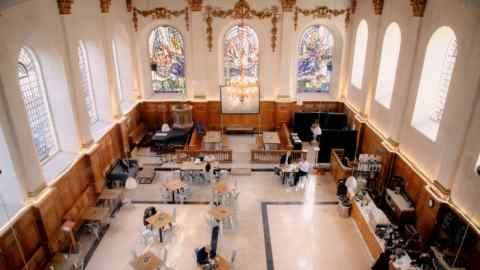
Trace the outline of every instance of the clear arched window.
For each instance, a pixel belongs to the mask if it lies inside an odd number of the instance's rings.
[[[386,28],[381,55],[375,97],[376,101],[386,107],[390,108],[394,87],[401,44],[401,34],[400,29],[397,23],[392,23]]]
[[[334,41],[333,36],[329,30],[325,26],[319,25],[314,25],[307,28],[303,34],[298,49],[297,72],[297,92],[328,92],[330,88],[331,77],[333,69],[333,47]]]
[[[185,66],[184,43],[183,37],[179,31],[173,27],[169,26],[159,26],[152,31],[149,38],[149,49],[151,60],[150,66],[152,74],[152,85],[154,93],[183,93],[186,87],[185,78]]]
[[[258,81],[259,63],[259,42],[258,37],[255,31],[252,27],[243,24],[239,24],[231,27],[226,33],[224,39],[224,74],[225,84],[228,85],[233,83],[237,83],[241,81],[245,83],[254,83]]]
[[[364,74],[364,70],[366,57],[368,38],[368,26],[366,21],[362,20],[359,24],[357,30],[355,40],[355,46],[353,58],[352,73],[351,80],[351,84],[360,90],[362,87],[362,83]]]
[[[35,148],[40,161],[44,161],[55,154],[58,150],[58,146],[54,128],[43,83],[42,72],[34,54],[29,48],[24,47],[20,51],[17,66],[17,75],[19,80],[19,84],[33,137]]]
[[[92,83],[89,63],[86,49],[84,43],[80,42],[78,49],[78,59],[80,74],[80,86],[83,93],[87,111],[89,118],[90,124],[93,124],[99,120],[96,107]]]
[[[123,89],[121,81],[120,70],[118,59],[118,53],[116,44],[115,40],[112,40],[112,48],[113,58],[115,70],[117,90],[117,92],[121,101],[124,100]]]
[[[412,121],[412,125],[426,136],[434,142],[437,138],[440,122],[442,118],[448,92],[457,56],[457,41],[455,33],[451,28],[444,26],[436,30],[433,34],[428,43],[424,60]]]

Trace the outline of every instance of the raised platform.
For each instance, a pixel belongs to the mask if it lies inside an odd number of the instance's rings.
[[[224,127],[225,133],[230,134],[253,134],[255,133],[255,129],[254,127],[240,126],[227,126],[229,127]]]

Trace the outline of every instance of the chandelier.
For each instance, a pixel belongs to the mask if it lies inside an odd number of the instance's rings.
[[[253,82],[248,82],[245,76],[245,66],[247,61],[246,58],[246,50],[242,49],[240,52],[240,79],[233,81],[229,81],[227,88],[227,92],[232,99],[236,99],[238,102],[242,104],[252,97],[258,96],[259,87],[258,86],[257,81]],[[241,31],[242,44],[246,43],[245,31]],[[243,17],[240,26],[242,29],[244,26]]]

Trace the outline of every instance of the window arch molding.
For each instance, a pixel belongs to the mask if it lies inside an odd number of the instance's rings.
[[[218,50],[221,57],[220,66],[219,65],[220,72],[219,72],[222,76],[221,84],[225,84],[229,77],[227,69],[233,70],[235,67],[228,68],[226,63],[227,59],[226,56],[228,48],[226,47],[229,36],[229,34],[232,39],[236,38],[235,34],[243,35],[248,42],[251,50],[256,50],[250,55],[254,56],[246,59],[252,61],[247,64],[247,69],[250,69],[250,77],[247,73],[247,81],[252,82],[256,81],[260,81],[261,67],[260,63],[261,57],[261,45],[260,36],[256,28],[249,24],[242,22],[234,22],[226,27],[221,34],[219,39],[220,45]],[[231,78],[235,78],[234,75],[230,75]],[[238,33],[233,32],[237,31]],[[240,36],[237,38],[241,38]]]
[[[338,28],[331,20],[323,19],[314,19],[302,25],[300,25],[296,33],[296,37],[294,41],[292,41],[290,52],[290,58],[291,62],[290,69],[290,74],[294,74],[290,87],[293,91],[293,96],[297,95],[298,96],[319,95],[325,95],[336,96],[339,91],[340,71],[342,52],[344,44],[343,37],[340,30]],[[330,83],[330,92],[328,93],[323,92],[311,93],[300,93],[297,88],[298,72],[297,68],[298,54],[298,47],[306,30],[315,25],[320,25],[329,31],[333,38],[333,48],[332,52],[333,66]]]
[[[244,20],[243,25],[250,27],[254,30],[258,38],[258,52],[259,56],[258,63],[258,83],[260,87],[267,86],[270,76],[270,74],[263,68],[269,61],[273,60],[273,54],[270,45],[270,35],[267,30],[262,27],[261,22],[259,23],[254,20]],[[218,84],[220,85],[224,84],[225,79],[224,62],[224,38],[228,31],[234,26],[243,23],[239,20],[233,20],[224,24],[218,31],[214,31],[214,41],[213,53],[216,53],[217,65],[218,66],[217,75]]]
[[[402,35],[400,27],[397,22],[390,22],[385,29],[382,42],[382,48],[380,54],[380,60],[378,64],[378,69],[375,93],[374,99],[378,103],[390,109],[393,94],[397,76],[399,59],[402,43]]]
[[[411,125],[430,140],[434,142],[436,141],[447,100],[455,67],[458,50],[458,40],[455,32],[450,26],[442,26],[435,29],[428,39],[422,61],[421,70],[417,87],[417,92],[411,121]]]
[[[181,54],[180,50],[170,51],[168,52],[175,54],[175,59],[169,63],[169,70],[162,70],[159,72],[163,74],[163,80],[168,75],[168,79],[175,78],[171,75],[176,72],[176,74],[179,78],[176,82],[179,87],[175,87],[175,91],[162,91],[162,89],[167,89],[163,86],[159,86],[156,91],[154,85],[157,80],[154,77],[154,76],[152,63],[149,63],[149,84],[147,87],[151,88],[152,92],[155,94],[178,94],[185,95],[187,92],[187,68],[188,64],[187,49],[187,43],[185,37],[180,28],[174,25],[166,24],[154,24],[147,30],[146,39],[147,49],[146,53],[150,62],[153,58],[155,37],[154,36],[156,31],[160,31],[162,29],[171,30],[170,34],[174,35],[180,41],[181,47]],[[159,55],[157,59],[161,60]],[[176,66],[175,70],[171,69]]]
[[[351,84],[355,87],[360,90],[362,89],[362,85],[364,81],[365,71],[365,64],[367,55],[369,34],[368,25],[367,21],[364,19],[362,19],[357,26],[355,34],[355,46],[353,50],[352,68],[351,75]]]
[[[17,57],[17,77],[20,93],[28,119],[34,145],[40,162],[44,163],[60,150],[57,133],[53,119],[45,83],[42,68],[37,56],[33,50],[27,46],[23,46],[19,51]]]
[[[293,63],[295,66],[295,81],[297,93],[329,93],[332,89],[332,79],[334,70],[338,69],[337,63],[334,63],[336,53],[335,50],[337,43],[334,35],[331,29],[326,25],[319,23],[313,23],[306,26],[301,33],[295,45],[295,60]],[[307,79],[302,81],[308,81],[310,84],[312,80],[317,82],[318,87],[308,87],[305,82],[301,87],[301,77],[311,77],[317,75],[322,77],[323,82],[319,82],[315,79]],[[310,48],[310,55],[314,55],[315,59],[307,59],[307,51],[308,41],[315,42],[324,48]],[[326,56],[319,60],[318,56],[321,50],[324,54]],[[315,64],[321,62],[320,67],[311,67]],[[321,38],[315,36],[318,32],[321,36]]]

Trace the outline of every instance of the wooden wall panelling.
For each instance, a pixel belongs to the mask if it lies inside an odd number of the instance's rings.
[[[286,123],[288,127],[290,125],[292,117],[292,103],[286,103],[276,102],[275,105],[275,125],[277,129],[281,128],[282,124],[282,123]]]
[[[193,121],[199,123],[205,128],[209,127],[208,126],[208,106],[207,102],[191,102],[192,108],[193,106],[192,111]]]
[[[9,227],[0,237],[0,248],[2,256],[6,266],[6,270],[18,270],[22,269],[24,265],[24,261],[22,257],[22,254],[20,249],[21,247],[19,242],[17,242],[16,233]]]
[[[344,106],[342,102],[330,101],[303,101],[302,111],[307,112],[344,112]]]
[[[20,244],[25,257],[27,261],[31,258],[37,249],[39,248],[42,241],[40,232],[38,227],[36,218],[33,207],[29,207],[29,209],[14,223],[13,227],[16,233],[16,236]]]
[[[99,146],[93,150],[92,151],[88,156],[89,156],[90,164],[93,175],[95,189],[98,193],[102,191],[105,184],[105,178],[103,166],[102,152],[102,148],[103,147]]]
[[[208,123],[206,127],[210,130],[220,130],[221,127],[220,122],[221,122],[220,115],[220,102],[218,101],[208,101],[207,105],[208,119]]]
[[[60,214],[62,216],[71,208],[75,200],[75,197],[70,189],[70,185],[68,182],[69,180],[68,175],[66,175],[55,182],[54,187],[57,187],[56,188],[58,192],[58,199],[63,203],[59,204]]]
[[[43,227],[48,242],[48,246],[50,254],[53,254],[59,251],[60,245],[62,240],[64,236],[60,229],[61,225],[63,224],[62,213],[62,202],[59,197],[57,188],[53,187],[51,191],[35,206]]]
[[[392,175],[402,177],[405,181],[405,190],[409,197],[415,203],[416,219],[416,227],[419,232],[426,241],[429,240],[435,226],[440,205],[425,189],[425,183],[421,177],[417,175],[413,169],[399,156],[397,155],[394,162],[392,173]],[[430,208],[428,206],[428,202],[430,199],[435,200],[434,207]]]
[[[276,118],[275,107],[275,102],[271,101],[265,101],[261,102],[261,123],[262,127],[261,128],[266,131],[269,131],[274,130],[277,128],[275,118]],[[258,116],[256,115],[251,115],[257,120]]]
[[[120,127],[121,141],[121,147],[124,155],[130,152],[131,151],[129,143],[129,132],[128,123],[130,118],[127,118],[123,120],[125,121],[120,122],[119,127]]]
[[[144,102],[141,106],[141,117],[145,124],[149,130],[157,130],[161,128],[162,123],[169,123],[170,125],[169,107],[168,103],[164,102]]]
[[[43,270],[49,260],[49,255],[47,250],[42,246],[38,248],[34,254],[29,260],[26,265],[24,269],[27,270]]]

